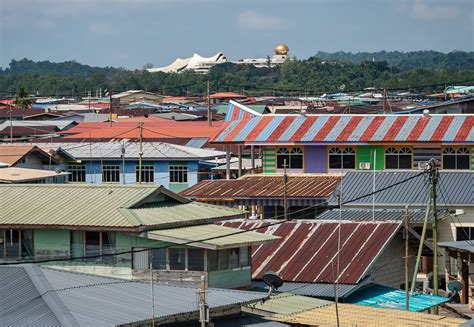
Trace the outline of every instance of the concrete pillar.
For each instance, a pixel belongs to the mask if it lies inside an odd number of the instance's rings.
[[[449,251],[446,247],[445,252],[445,274],[446,284],[445,282],[446,287],[445,287],[447,292],[449,292],[448,285],[448,284],[450,281],[451,272],[450,255]]]
[[[229,144],[226,148],[226,178],[227,180],[231,179],[230,167],[231,155],[230,151],[230,147]]]
[[[469,254],[468,259],[469,257],[469,274],[468,278],[469,284],[469,298],[470,310],[474,311],[474,256],[473,254]]]

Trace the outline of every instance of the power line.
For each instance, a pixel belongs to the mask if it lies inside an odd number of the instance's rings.
[[[0,263],[0,265],[8,265],[25,264],[29,263],[34,264],[52,262],[60,262],[77,260],[98,258],[143,252],[151,250],[147,248],[147,249],[132,250],[113,253],[105,253],[97,255],[87,256],[83,256],[68,258],[47,259],[39,260],[32,260],[11,262],[5,263],[7,262]],[[197,240],[190,241],[179,244],[180,246],[191,245],[189,244],[204,242],[225,237],[237,235],[265,228],[282,224],[289,221],[284,220],[267,224],[245,230],[240,230],[236,232],[230,233],[224,235],[214,236]],[[388,186],[378,190],[341,203],[343,205],[357,201],[363,198],[368,197],[374,194],[379,193],[396,186],[409,181],[424,174],[424,172],[420,173]],[[307,210],[324,205],[321,203],[295,211],[296,212]],[[170,244],[165,246],[153,248],[154,249],[162,249],[176,246],[176,244]],[[338,205],[328,206],[328,208],[335,208],[339,207],[339,203]],[[275,219],[284,216],[282,215],[277,215],[271,218]]]

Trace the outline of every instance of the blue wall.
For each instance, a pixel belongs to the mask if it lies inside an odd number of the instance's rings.
[[[178,192],[187,188],[197,183],[198,179],[199,163],[196,161],[181,161],[179,164],[188,166],[188,183],[174,183],[170,185],[169,180],[169,169],[170,161],[143,161],[143,165],[154,165],[154,185],[160,185]],[[136,184],[136,173],[135,171],[138,161],[125,161],[125,166],[123,167],[122,161],[82,161],[86,166],[86,183],[95,184],[102,184],[102,172],[101,165],[115,164],[120,166],[120,184]],[[125,173],[123,175],[123,168]],[[175,161],[172,163],[178,163]]]

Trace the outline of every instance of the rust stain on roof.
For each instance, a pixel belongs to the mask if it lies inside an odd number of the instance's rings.
[[[253,175],[247,175],[239,179],[231,180],[210,180],[202,181],[181,193],[182,196],[190,197],[198,199],[201,198],[228,198],[269,197],[279,198],[283,197],[284,189],[284,181],[283,176]],[[287,186],[287,197],[328,197],[334,192],[340,181],[340,176],[330,175],[304,175],[299,176],[289,176]]]
[[[290,221],[279,225],[261,228],[256,231],[282,237],[273,242],[252,248],[252,277],[260,280],[266,271],[273,271],[277,273],[287,282],[320,283],[333,283],[336,276],[335,268],[337,255],[339,223],[305,222]],[[356,284],[364,278],[377,257],[399,229],[401,223],[387,222],[346,222],[340,224],[341,242],[339,283],[346,284]],[[238,220],[221,223],[226,226],[243,229],[251,229],[267,225],[269,221]]]

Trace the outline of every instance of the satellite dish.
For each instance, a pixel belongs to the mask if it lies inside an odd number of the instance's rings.
[[[448,289],[452,292],[460,292],[463,288],[463,283],[457,280],[455,280],[448,283]]]
[[[274,291],[283,285],[283,281],[280,276],[273,272],[269,271],[270,272],[265,273],[262,278],[265,284],[269,286],[269,292],[267,296],[263,301],[264,302],[269,298]]]
[[[339,86],[339,90],[341,90],[341,91],[345,89],[347,87],[345,86],[347,85],[343,84]]]

